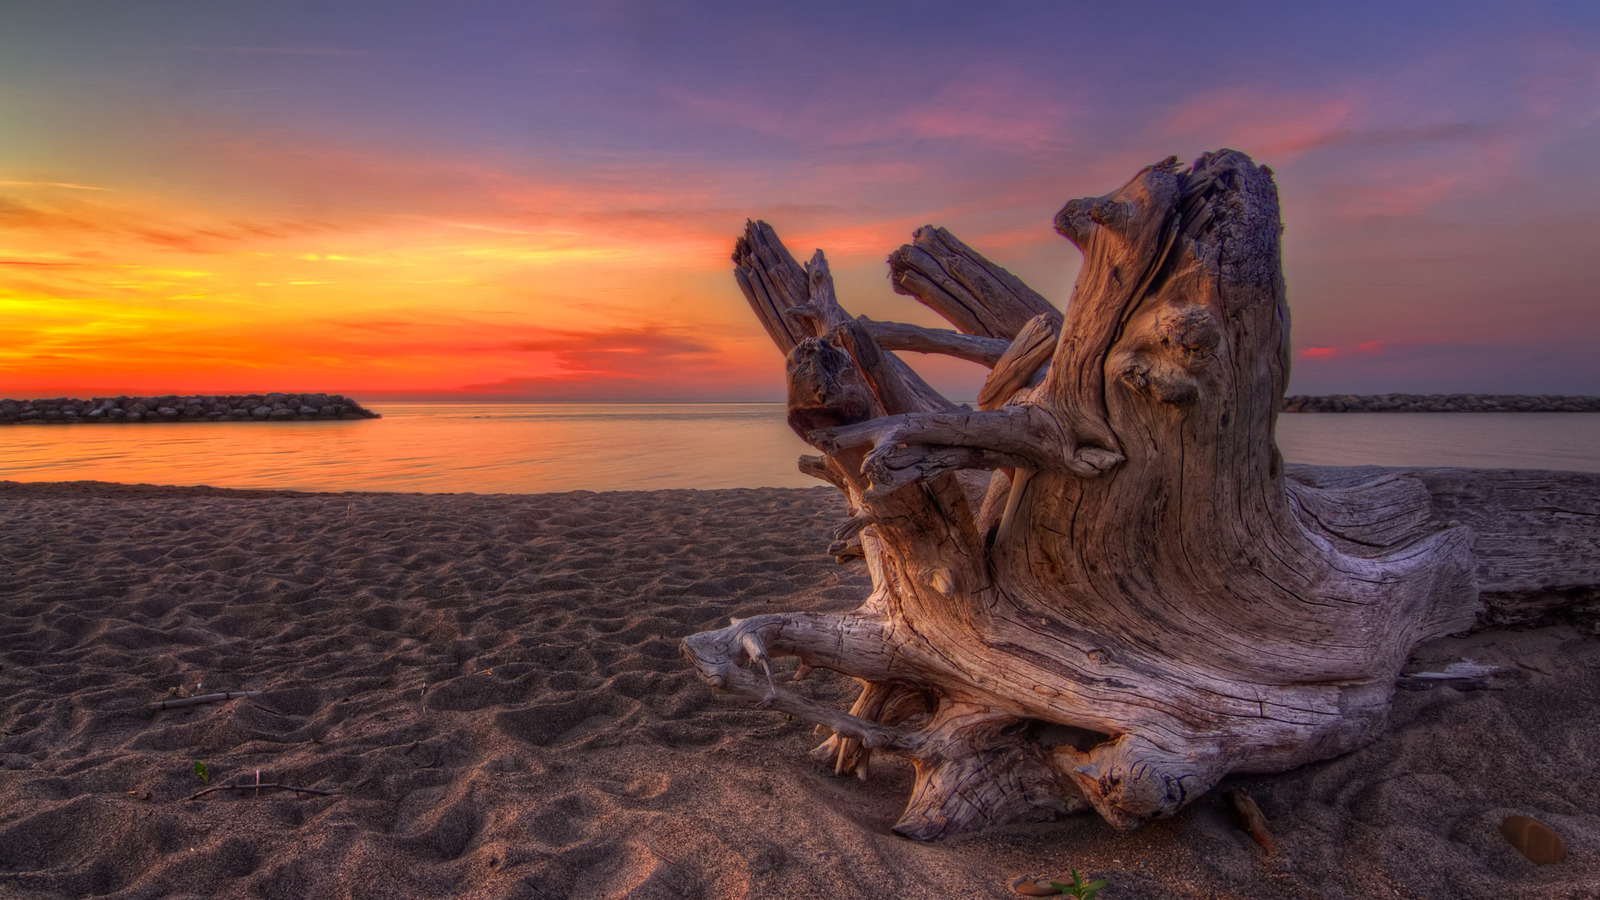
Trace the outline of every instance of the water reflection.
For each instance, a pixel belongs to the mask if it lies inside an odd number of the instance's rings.
[[[786,427],[782,404],[696,404],[393,403],[376,405],[384,419],[362,421],[42,426],[0,427],[0,478],[30,481],[90,480],[324,491],[523,492],[680,488],[807,487],[819,484],[795,470],[796,457],[810,450]],[[1366,414],[1289,414],[1279,418],[1279,442],[1288,460],[1318,464],[1440,465],[1600,470],[1600,414]]]
[[[808,448],[786,427],[781,404],[396,404],[373,405],[385,415],[380,420],[270,423],[190,423],[134,425],[18,426],[0,430],[0,471],[6,479],[34,481],[89,480],[309,490],[528,492],[670,488],[799,487],[817,484],[795,470],[795,459]]]
[[[1523,468],[1600,472],[1600,413],[1305,413],[1280,415],[1277,436],[1280,449],[1288,461],[1327,465],[1451,466],[1486,468]]]

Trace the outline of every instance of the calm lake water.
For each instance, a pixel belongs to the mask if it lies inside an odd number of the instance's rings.
[[[0,479],[24,481],[85,480],[319,491],[366,491],[516,493],[684,488],[810,487],[821,483],[797,473],[794,460],[809,449],[787,429],[782,404],[740,403],[717,404],[391,403],[372,405],[385,416],[377,420],[287,423],[206,423],[0,427]],[[1288,460],[1315,464],[1540,468],[1600,472],[1600,414],[1285,414],[1279,421],[1278,442]]]

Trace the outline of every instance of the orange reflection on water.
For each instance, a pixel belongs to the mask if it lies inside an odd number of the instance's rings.
[[[809,487],[819,483],[798,473],[796,459],[809,449],[787,428],[782,404],[581,404],[505,403],[459,404],[399,403],[370,405],[385,416],[374,421],[24,425],[0,427],[0,477],[24,481],[82,480],[318,491],[363,491],[521,493],[585,490],[646,490],[672,488]]]

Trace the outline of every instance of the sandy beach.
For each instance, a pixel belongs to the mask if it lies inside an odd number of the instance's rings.
[[[810,761],[811,727],[713,695],[678,656],[680,638],[756,612],[853,609],[869,588],[861,566],[837,566],[824,552],[843,506],[830,488],[505,495],[331,494],[0,481],[0,898],[760,898],[1013,897],[1012,879],[1078,870],[1109,882],[1100,898],[1596,898],[1600,880],[1600,639],[1569,626],[1483,633],[1423,647],[1421,659],[1441,664],[1463,658],[1517,670],[1490,689],[1400,691],[1389,732],[1362,751],[1287,773],[1232,778],[1174,818],[1121,834],[1091,814],[917,845],[890,833],[911,784],[909,765],[885,760],[868,783],[836,778]],[[1507,814],[1534,815],[1563,837],[1569,858],[1545,867],[1526,861],[1497,831]],[[1279,849],[1270,856],[1232,823],[1224,793],[1237,787],[1260,803]],[[804,682],[815,694],[848,706],[854,683],[832,675]],[[250,697],[157,711],[156,701],[245,690]],[[208,787],[251,783],[320,790],[224,790],[189,799]]]

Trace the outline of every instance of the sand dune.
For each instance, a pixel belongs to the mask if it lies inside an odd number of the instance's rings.
[[[1168,820],[1125,835],[1090,815],[916,845],[889,833],[911,783],[908,765],[884,764],[869,785],[834,778],[809,762],[810,728],[713,696],[677,655],[681,637],[757,611],[852,609],[868,589],[863,570],[836,566],[822,554],[842,509],[830,489],[523,495],[315,494],[109,485],[0,483],[0,897],[238,898],[1009,897],[1013,877],[1078,869],[1109,881],[1101,899],[1234,897],[1595,898],[1600,885],[1600,640],[1567,628],[1491,633],[1429,646],[1424,656],[1511,666],[1524,673],[1493,690],[1401,692],[1390,733],[1359,753],[1285,774],[1230,778],[1262,805],[1281,852],[1270,857],[1232,825],[1220,790]],[[1565,863],[1535,867],[1498,835],[1501,817],[1527,813],[1555,827],[1570,851]],[[157,711],[150,704],[167,697],[222,691],[261,691],[251,698]],[[332,792],[225,791],[187,800],[205,787],[256,780]],[[823,677],[811,689],[847,704],[852,684]]]

